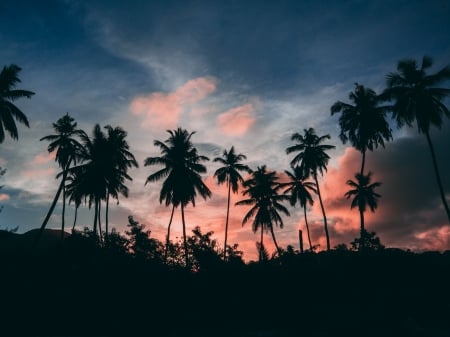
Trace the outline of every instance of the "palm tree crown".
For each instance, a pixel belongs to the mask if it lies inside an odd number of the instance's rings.
[[[378,200],[381,196],[374,191],[377,187],[381,186],[381,182],[370,183],[372,174],[370,171],[367,175],[362,175],[359,173],[355,174],[356,181],[350,180],[347,181],[347,185],[353,188],[345,193],[346,199],[353,197],[351,204],[351,208],[358,207],[359,211],[366,212],[367,205],[373,213],[378,205]]]
[[[18,131],[14,119],[28,127],[29,127],[29,123],[25,114],[12,103],[16,100],[25,97],[30,98],[35,93],[30,91],[15,89],[16,85],[22,81],[18,78],[18,74],[22,69],[13,63],[9,66],[4,66],[0,74],[0,143],[3,143],[5,139],[5,130],[9,133],[12,139],[17,140],[18,138]]]
[[[341,112],[339,123],[341,131],[339,136],[344,144],[348,141],[359,151],[362,153],[363,158],[361,168],[361,173],[363,175],[365,158],[365,152],[368,150],[372,151],[380,145],[384,148],[384,141],[388,141],[392,139],[392,133],[386,118],[386,114],[390,107],[388,106],[380,106],[381,99],[376,94],[374,90],[365,87],[356,83],[355,91],[349,94],[349,99],[355,104],[353,105],[339,101],[335,102],[331,108],[331,115]]]

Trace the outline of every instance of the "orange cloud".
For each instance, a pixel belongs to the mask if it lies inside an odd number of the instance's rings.
[[[217,84],[215,79],[208,77],[202,77],[190,80],[177,89],[173,92],[169,93],[156,92],[146,96],[139,96],[133,99],[130,105],[130,110],[133,115],[144,115],[144,119],[141,125],[145,128],[173,128],[177,126],[180,114],[187,109],[191,108],[197,103],[216,90]]]
[[[217,117],[217,122],[218,126],[223,133],[229,136],[239,136],[245,134],[252,126],[255,122],[256,118],[252,114],[255,109],[252,103],[247,103],[247,104],[233,108],[221,114]]]

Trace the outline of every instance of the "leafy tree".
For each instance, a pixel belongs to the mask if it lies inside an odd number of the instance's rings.
[[[372,174],[370,171],[367,175],[363,175],[359,173],[355,174],[356,181],[348,180],[347,183],[352,189],[346,192],[345,195],[347,199],[352,198],[351,209],[357,206],[360,213],[360,248],[365,246],[364,238],[366,233],[364,219],[364,213],[367,207],[368,206],[373,213],[378,205],[378,200],[381,196],[374,191],[376,187],[382,186],[380,182],[371,183],[371,178]]]
[[[285,171],[285,172],[289,179],[290,180],[286,183],[279,184],[283,187],[287,187],[284,191],[284,193],[289,195],[289,201],[291,206],[295,206],[297,202],[303,207],[304,213],[305,225],[307,230],[307,234],[309,246],[311,251],[312,251],[313,246],[311,242],[310,232],[307,217],[306,206],[308,204],[312,206],[314,202],[310,191],[316,193],[317,193],[314,182],[306,181],[302,174],[303,174],[301,168],[297,166],[292,168],[293,172]]]
[[[246,159],[246,156],[242,154],[236,154],[233,145],[229,151],[224,150],[222,157],[217,157],[212,161],[217,162],[224,165],[215,171],[214,176],[217,180],[218,184],[226,183],[228,188],[227,207],[226,221],[225,228],[225,233],[223,257],[224,261],[226,258],[227,250],[227,246],[228,224],[229,220],[230,198],[231,190],[235,193],[237,193],[239,188],[239,183],[243,183],[244,179],[239,172],[244,172],[251,173],[250,167],[239,162]]]
[[[5,131],[7,131],[12,139],[17,140],[18,138],[18,132],[15,120],[20,123],[28,127],[29,127],[29,122],[26,116],[13,102],[18,99],[23,97],[32,98],[30,97],[36,93],[30,91],[15,89],[16,85],[21,82],[17,74],[21,71],[21,68],[14,64],[8,66],[4,66],[0,74],[0,144],[4,142],[5,138]]]
[[[183,240],[185,252],[185,259],[186,267],[189,268],[188,249],[186,238],[186,230],[184,213],[184,209],[190,202],[195,208],[195,199],[198,193],[205,199],[211,196],[211,192],[202,180],[200,173],[206,173],[206,167],[200,162],[209,160],[207,157],[199,155],[191,140],[192,135],[196,132],[189,133],[186,129],[179,128],[175,130],[168,130],[170,137],[163,142],[155,140],[154,145],[160,148],[162,156],[158,157],[149,157],[145,159],[144,166],[161,165],[165,167],[148,176],[145,184],[165,178],[160,193],[160,203],[165,202],[166,206],[172,205],[175,208],[180,206],[181,212],[183,231]],[[166,248],[169,244],[170,226],[169,224],[166,240]]]
[[[248,205],[253,206],[243,218],[242,225],[243,225],[253,218],[252,229],[255,234],[260,228],[261,232],[260,244],[263,248],[263,235],[264,231],[270,231],[278,254],[281,252],[276,240],[273,228],[274,224],[281,227],[279,228],[283,228],[283,222],[279,212],[290,215],[286,207],[281,204],[282,201],[288,200],[288,196],[283,194],[279,194],[281,187],[277,180],[276,172],[272,171],[267,171],[265,164],[252,172],[251,177],[244,181],[244,188],[243,195],[249,198],[238,201],[235,205]],[[260,251],[260,262],[262,259],[262,251]]]
[[[340,112],[339,124],[341,129],[340,138],[344,144],[348,141],[362,154],[361,174],[364,174],[365,158],[366,150],[372,151],[380,145],[384,148],[384,141],[388,141],[392,139],[392,133],[386,118],[386,114],[390,108],[389,106],[380,106],[381,100],[374,90],[367,88],[355,82],[356,87],[354,91],[349,94],[349,99],[355,104],[353,105],[339,101],[335,102],[331,108],[331,116]]]
[[[139,259],[149,260],[154,260],[161,261],[163,256],[164,246],[156,239],[150,237],[151,231],[145,229],[146,226],[143,224],[139,224],[131,215],[128,218],[129,223],[127,225],[128,229],[125,233],[129,238],[128,243],[128,248],[130,249],[133,256]]]
[[[376,251],[383,250],[385,247],[381,242],[380,238],[376,236],[376,232],[369,232],[365,230],[364,231],[361,236],[360,234],[360,238],[355,238],[351,243],[351,250],[355,251],[357,250],[361,250],[361,246],[362,248],[363,246],[365,251]]]
[[[328,230],[327,220],[318,182],[318,173],[323,174],[327,169],[328,162],[330,158],[326,152],[327,151],[335,148],[335,146],[326,144],[322,144],[326,139],[330,139],[330,135],[318,136],[313,128],[304,129],[304,134],[295,133],[291,136],[291,140],[298,143],[287,148],[286,153],[298,152],[291,161],[291,166],[294,167],[298,165],[302,176],[306,178],[312,176],[315,182],[321,208],[324,220],[324,224],[327,246],[327,250],[330,250],[330,242]]]
[[[392,72],[387,75],[387,88],[382,94],[385,99],[390,100],[394,100],[393,109],[393,117],[396,121],[399,128],[405,125],[411,127],[414,122],[416,122],[419,134],[421,133],[425,135],[431,154],[433,165],[442,202],[446,211],[449,222],[450,220],[450,210],[447,203],[438,167],[434,147],[430,135],[430,127],[434,126],[441,129],[444,117],[450,117],[450,112],[448,108],[444,103],[445,98],[450,96],[450,88],[437,87],[450,79],[450,65],[445,66],[434,74],[427,74],[427,70],[432,67],[433,61],[429,56],[424,56],[420,65],[413,59],[405,59],[398,62],[397,67],[397,72]]]
[[[56,123],[52,124],[56,134],[46,136],[41,138],[40,141],[49,141],[48,152],[51,153],[56,150],[55,161],[57,161],[62,170],[62,176],[60,184],[50,208],[41,226],[41,231],[44,230],[60,196],[62,190],[62,202],[63,200],[61,227],[61,240],[64,240],[65,218],[66,188],[66,181],[69,171],[70,166],[76,163],[82,155],[83,147],[77,139],[85,134],[83,130],[77,129],[77,124],[74,118],[67,113],[63,117],[59,118]]]

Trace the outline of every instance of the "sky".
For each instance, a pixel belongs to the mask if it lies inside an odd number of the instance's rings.
[[[181,127],[195,133],[191,139],[201,154],[210,158],[203,178],[214,194],[207,200],[198,199],[195,207],[186,207],[187,231],[199,225],[203,233],[214,231],[213,237],[223,244],[227,194],[226,187],[215,182],[213,175],[218,166],[213,160],[232,146],[247,157],[246,162],[253,170],[262,165],[281,174],[289,165],[292,155],[287,155],[285,149],[293,144],[291,134],[313,127],[319,135],[330,135],[329,143],[337,147],[327,153],[331,156],[327,171],[319,180],[329,226],[331,245],[348,244],[359,234],[359,213],[343,195],[348,189],[346,183],[360,169],[361,155],[339,139],[338,115],[330,116],[330,106],[338,100],[346,102],[356,82],[380,92],[385,88],[385,75],[396,70],[397,61],[406,58],[420,59],[426,54],[434,59],[433,72],[450,63],[450,2],[437,0],[419,1],[346,0],[340,1],[194,1],[146,1],[8,0],[0,2],[0,66],[15,64],[21,67],[19,88],[36,92],[31,99],[17,100],[16,104],[29,118],[30,128],[19,125],[19,141],[7,139],[0,146],[0,166],[8,170],[0,179],[1,229],[18,227],[18,234],[40,227],[58,187],[55,177],[59,168],[42,137],[53,133],[52,123],[68,112],[90,136],[95,124],[121,126],[127,131],[129,145],[140,166],[129,171],[133,179],[128,185],[131,195],[110,206],[110,225],[123,232],[131,215],[151,232],[151,236],[163,240],[171,209],[159,204],[160,183],[145,184],[146,178],[160,167],[144,167],[144,158],[160,155],[153,140],[167,140],[169,130]],[[373,180],[383,182],[377,191],[381,196],[376,213],[366,212],[366,229],[377,233],[384,245],[417,251],[450,249],[450,227],[441,202],[425,137],[419,134],[416,127],[398,129],[392,121],[393,141],[367,155],[366,169],[373,172]],[[228,244],[237,243],[247,261],[257,258],[256,244],[260,233],[253,233],[249,222],[242,227],[242,218],[249,208],[234,205],[243,195],[232,195]],[[446,120],[442,129],[431,129],[444,187],[450,202],[450,121]],[[278,243],[285,248],[288,244],[299,250],[298,229],[304,229],[303,209],[287,206],[291,215],[283,217],[284,227],[274,229]],[[308,211],[313,244],[326,248],[321,211],[318,199]],[[92,225],[93,211],[82,206],[77,223],[78,228]],[[61,202],[51,217],[48,228],[61,228]],[[172,238],[181,237],[181,215],[175,212]],[[75,209],[72,204],[66,212],[66,223],[71,226]],[[271,237],[267,234],[263,240],[271,254],[274,250]]]

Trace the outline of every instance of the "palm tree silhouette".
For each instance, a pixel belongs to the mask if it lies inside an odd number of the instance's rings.
[[[189,133],[186,129],[178,128],[175,130],[166,130],[171,136],[163,142],[155,140],[154,145],[160,148],[162,156],[158,157],[149,157],[145,159],[144,166],[161,165],[165,167],[148,176],[145,184],[165,178],[160,193],[160,204],[164,201],[166,206],[172,204],[173,209],[181,205],[181,212],[183,232],[183,239],[185,254],[185,263],[187,268],[189,268],[188,248],[186,238],[186,230],[184,213],[184,209],[190,202],[195,208],[195,199],[198,193],[205,199],[211,196],[211,192],[202,180],[200,173],[206,173],[206,167],[200,162],[209,160],[209,158],[199,155],[191,140],[192,135],[196,132]],[[168,249],[170,232],[170,223],[169,223],[166,241],[166,250]]]
[[[222,157],[218,157],[214,158],[213,162],[218,162],[224,165],[215,171],[214,176],[217,180],[218,184],[227,183],[228,188],[227,209],[225,231],[224,249],[223,256],[224,260],[226,259],[228,226],[229,216],[230,202],[230,198],[231,190],[235,193],[237,193],[239,188],[239,183],[243,183],[244,179],[242,177],[239,172],[245,172],[249,173],[251,172],[250,168],[246,165],[240,163],[241,161],[246,159],[246,156],[242,154],[236,154],[233,145],[229,151],[224,150]]]
[[[286,207],[281,204],[282,201],[288,200],[289,196],[278,193],[281,187],[277,180],[276,172],[272,171],[268,172],[265,165],[252,172],[251,177],[243,182],[244,189],[243,196],[249,195],[248,199],[238,201],[235,205],[251,205],[252,207],[243,218],[242,225],[243,225],[253,218],[252,229],[255,234],[261,228],[260,246],[263,247],[263,230],[270,231],[278,254],[280,255],[281,251],[277,243],[272,225],[277,225],[283,229],[283,222],[279,212],[289,216],[289,212]],[[262,252],[260,249],[259,256],[260,261],[262,261]]]
[[[368,205],[372,212],[374,212],[378,205],[378,200],[381,196],[374,191],[376,187],[382,186],[380,182],[371,183],[371,178],[372,174],[370,171],[367,175],[363,175],[359,173],[355,174],[356,181],[350,180],[347,181],[347,185],[353,188],[345,193],[347,199],[353,197],[351,204],[351,209],[357,206],[360,213],[360,249],[365,246],[365,238],[366,234],[364,218],[364,213]]]
[[[314,202],[310,192],[318,193],[313,182],[308,181],[303,177],[303,173],[299,166],[297,166],[292,168],[292,173],[289,171],[285,171],[285,172],[289,179],[289,182],[280,184],[283,187],[287,187],[284,193],[288,195],[291,206],[296,206],[297,200],[302,208],[303,206],[305,223],[310,251],[313,247],[311,241],[309,226],[307,218],[306,206],[308,204],[312,206]]]
[[[313,128],[304,129],[304,134],[295,133],[291,136],[291,140],[299,143],[286,149],[286,153],[299,152],[291,161],[292,168],[298,164],[302,176],[306,178],[312,176],[315,182],[321,208],[324,220],[324,224],[327,246],[327,250],[330,250],[330,242],[327,223],[327,220],[318,182],[318,172],[323,176],[323,171],[327,171],[327,165],[330,158],[326,152],[328,150],[335,149],[334,145],[321,144],[324,141],[331,138],[328,134],[323,136],[317,136]]]
[[[109,199],[111,195],[119,204],[119,194],[120,194],[127,198],[128,196],[128,189],[124,182],[126,180],[132,181],[132,178],[127,173],[129,168],[138,167],[138,164],[133,154],[129,150],[129,144],[125,139],[127,135],[126,131],[120,127],[113,127],[108,124],[105,128],[107,131],[106,151],[108,155],[109,162],[106,168],[108,170],[107,175],[106,211],[105,212],[105,240],[108,244],[108,227]]]
[[[450,96],[450,89],[437,87],[440,84],[450,79],[450,65],[446,66],[434,74],[427,74],[426,71],[432,66],[433,62],[430,57],[424,55],[420,68],[415,60],[411,59],[405,59],[398,62],[397,67],[397,72],[392,72],[387,75],[387,84],[388,88],[382,94],[385,99],[390,100],[394,100],[393,109],[393,117],[396,121],[399,128],[405,125],[412,126],[414,120],[417,124],[418,132],[424,134],[430,149],[433,165],[442,202],[446,211],[449,222],[450,220],[450,210],[446,200],[437,163],[436,156],[431,138],[429,133],[431,125],[441,129],[444,116],[450,117],[450,112],[443,102],[446,97]]]
[[[349,99],[355,104],[353,105],[339,101],[335,102],[331,107],[331,115],[341,112],[339,123],[341,129],[340,138],[344,145],[348,140],[362,155],[361,174],[364,174],[365,156],[367,150],[372,151],[380,145],[384,148],[384,141],[388,141],[392,139],[391,129],[386,119],[386,114],[390,107],[379,105],[381,101],[373,89],[367,88],[355,82],[356,87],[354,91],[349,94]]]
[[[46,136],[41,138],[40,141],[46,140],[51,142],[48,146],[48,152],[50,153],[56,150],[55,162],[56,160],[62,169],[62,176],[60,184],[50,208],[41,226],[40,231],[42,233],[46,226],[60,196],[61,192],[63,193],[62,199],[63,203],[62,211],[61,232],[61,241],[64,237],[65,221],[65,212],[66,190],[65,186],[70,166],[79,160],[84,150],[82,146],[76,137],[81,137],[85,134],[83,130],[77,129],[77,124],[74,118],[67,113],[63,117],[59,118],[56,123],[52,124],[56,134]],[[41,237],[39,233],[38,239]]]
[[[13,63],[9,66],[4,66],[0,74],[0,144],[4,142],[5,138],[5,130],[9,133],[12,139],[17,140],[18,138],[18,132],[15,120],[20,123],[24,124],[25,126],[29,127],[29,123],[25,114],[16,106],[12,103],[16,100],[23,97],[32,98],[30,97],[36,93],[29,91],[15,89],[16,85],[22,81],[18,78],[18,74],[22,69]]]

